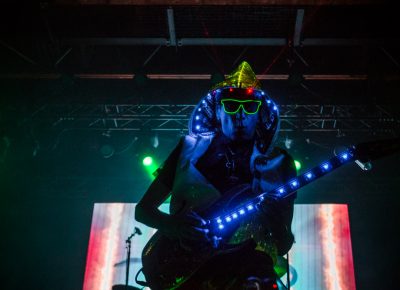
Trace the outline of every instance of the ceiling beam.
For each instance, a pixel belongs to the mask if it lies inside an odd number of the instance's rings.
[[[293,40],[293,43],[295,47],[299,46],[300,44],[301,35],[303,22],[304,14],[304,9],[297,9],[295,25]]]
[[[176,34],[175,30],[175,26],[173,10],[172,8],[168,8],[167,11],[168,30],[169,32],[169,41],[171,46],[177,46]]]
[[[280,6],[284,5],[295,6],[309,6],[324,5],[328,6],[337,5],[358,5],[379,4],[383,4],[385,1],[371,0],[174,0],[170,1],[164,0],[56,0],[56,4],[83,5],[130,5],[134,6],[163,5],[167,6],[192,5],[263,5]]]
[[[182,38],[176,40],[178,46],[286,46],[288,40],[285,38]],[[62,44],[71,45],[83,45],[106,46],[137,46],[146,45],[150,46],[154,45],[159,46],[168,46],[172,45],[171,41],[166,38],[72,38],[60,40]],[[302,40],[298,39],[299,45],[304,46],[381,46],[385,44],[397,45],[400,43],[400,39],[369,39],[347,38],[307,38]],[[300,32],[298,36],[294,35],[300,38]]]
[[[368,80],[368,75],[362,74],[359,75],[355,74],[305,74],[303,76],[305,80],[325,81],[363,81]],[[211,74],[146,74],[147,78],[159,80],[211,80]],[[62,77],[62,74],[55,73],[53,74],[26,74],[22,73],[18,74],[14,73],[15,74],[0,74],[0,79],[58,79]],[[133,79],[135,75],[133,74],[107,74],[86,73],[82,74],[73,74],[72,77],[83,79]],[[279,81],[284,80],[288,80],[289,74],[260,74],[256,76],[260,80],[275,80]],[[388,75],[383,78],[385,80],[400,80],[400,75]]]

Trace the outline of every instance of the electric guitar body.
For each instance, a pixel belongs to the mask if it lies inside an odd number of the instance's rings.
[[[255,243],[252,241],[243,241],[243,243],[238,243],[230,244],[229,239],[239,230],[246,224],[244,219],[241,224],[238,224],[226,231],[224,237],[217,240],[211,239],[206,243],[199,243],[172,239],[164,235],[159,231],[155,233],[146,245],[142,253],[143,273],[151,289],[183,289],[190,288],[189,285],[196,285],[203,275],[201,269],[208,269],[207,264],[223,260],[238,254],[250,247],[255,248]],[[229,197],[236,196],[228,201],[224,197],[210,205],[207,211],[199,214],[204,218],[212,216],[215,211],[223,212],[225,208],[221,205],[229,205],[234,206],[245,200],[250,198],[251,191],[249,185],[241,185],[234,188],[225,195]],[[185,212],[184,208],[181,212]]]

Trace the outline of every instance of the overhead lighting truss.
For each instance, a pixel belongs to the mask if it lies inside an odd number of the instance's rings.
[[[163,131],[172,131],[187,132],[188,122],[195,105],[191,104],[114,104],[83,104],[81,105],[46,105],[41,107],[32,118],[33,123],[39,123],[42,128],[78,130]],[[392,114],[389,107],[381,106],[351,105],[279,105],[281,120],[281,131],[319,132],[393,132],[399,128],[400,120]]]

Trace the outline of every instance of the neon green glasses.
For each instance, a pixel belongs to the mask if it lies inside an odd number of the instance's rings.
[[[261,100],[247,100],[227,99],[223,99],[222,98],[221,103],[223,105],[224,111],[228,114],[235,114],[242,108],[245,113],[248,114],[255,114],[257,113],[259,109],[261,104]]]

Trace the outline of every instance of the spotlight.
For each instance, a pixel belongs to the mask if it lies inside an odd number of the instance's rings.
[[[101,155],[105,158],[109,158],[114,155],[115,150],[113,146],[108,144],[105,144],[101,146],[100,151]]]
[[[284,142],[286,149],[291,149],[293,142],[293,140],[288,138],[287,136]]]
[[[299,171],[300,170],[302,166],[300,162],[298,160],[294,160],[296,170]]]
[[[150,156],[146,156],[143,160],[142,162],[144,166],[149,166],[153,164],[153,158]]]
[[[156,148],[159,146],[159,141],[157,133],[152,139],[152,145],[155,149]]]

